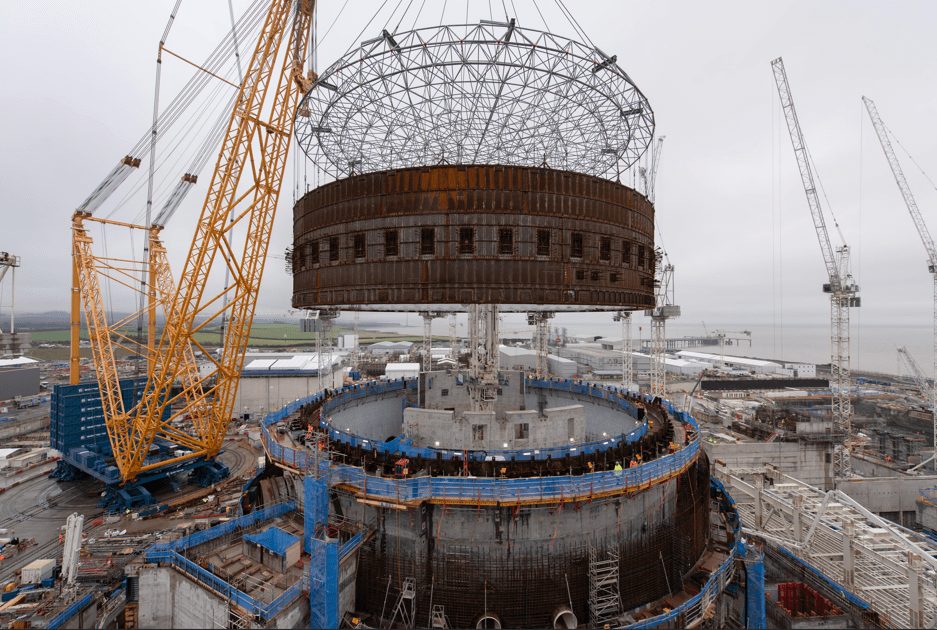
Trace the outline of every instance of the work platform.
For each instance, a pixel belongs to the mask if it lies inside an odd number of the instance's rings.
[[[824,492],[770,466],[742,470],[730,469],[716,461],[715,476],[722,480],[734,499],[746,534],[762,538],[782,554],[799,562],[820,579],[828,582],[833,590],[851,604],[876,616],[883,627],[931,627],[937,620],[937,589],[933,577],[937,569],[937,543],[925,536],[885,520],[870,512],[840,490]]]

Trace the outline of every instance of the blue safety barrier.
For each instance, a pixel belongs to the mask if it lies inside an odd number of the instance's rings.
[[[715,479],[711,479],[711,488],[714,494],[723,498],[719,508],[726,517],[736,517],[727,519],[735,533],[736,544],[732,547],[729,555],[716,570],[712,572],[700,592],[667,612],[635,623],[625,627],[635,630],[642,630],[661,627],[687,627],[705,619],[708,608],[725,589],[733,578],[735,563],[745,554],[745,548],[741,540],[739,529],[731,525],[732,522],[738,523],[739,521],[735,505],[730,496],[726,493],[723,485]]]
[[[295,502],[289,501],[258,510],[246,515],[189,536],[167,543],[159,543],[148,548],[145,554],[145,562],[170,564],[244,609],[250,614],[268,620],[273,618],[302,593],[302,581],[298,581],[270,603],[258,601],[187,558],[181,553],[186,550],[240,530],[244,530],[295,510]]]
[[[82,610],[91,604],[92,600],[92,594],[88,592],[85,596],[69,605],[62,611],[53,617],[46,626],[49,630],[53,630],[61,627]]]
[[[763,552],[753,547],[748,547],[745,556],[746,578],[746,629],[751,630],[766,630],[765,585],[765,575],[764,556]]]
[[[695,434],[687,445],[675,452],[624,470],[595,472],[575,475],[510,479],[467,477],[416,477],[396,479],[366,474],[362,468],[336,463],[328,468],[331,478],[329,483],[351,485],[369,497],[393,501],[447,500],[509,503],[521,501],[555,501],[638,489],[681,472],[698,458],[700,450],[697,422],[688,414],[675,408],[668,400],[663,405],[670,415],[694,430]],[[312,396],[298,400],[266,416],[262,423],[262,440],[269,457],[280,464],[304,471],[312,462],[313,453],[303,448],[294,448],[280,444],[270,433],[269,427],[296,413],[303,405],[320,402],[326,397],[323,391]],[[533,387],[542,387],[616,401],[635,415],[637,410],[631,401],[621,397],[622,392],[618,388],[583,384],[572,381],[529,379],[528,384]],[[323,406],[324,411],[352,400],[399,390],[415,385],[416,380],[354,384],[337,391]],[[572,447],[561,447],[563,455],[578,455],[585,444]],[[525,455],[526,451],[497,451],[514,457]],[[348,440],[359,440],[364,447],[369,441],[344,433]],[[642,437],[648,428],[642,424],[634,433]],[[614,439],[592,444],[604,447]],[[649,405],[654,398],[645,395],[644,399]],[[419,449],[431,451],[434,457],[438,449]],[[399,445],[405,442],[399,438],[395,441]],[[458,457],[462,454],[449,452]]]
[[[314,628],[335,629],[339,628],[339,595],[338,591],[339,575],[339,546],[337,541],[313,539],[310,562],[310,626]]]

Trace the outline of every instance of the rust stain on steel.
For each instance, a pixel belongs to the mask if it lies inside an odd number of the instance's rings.
[[[654,207],[643,195],[624,185],[592,176],[543,168],[459,165],[427,167],[364,174],[329,183],[308,193],[294,206],[294,308],[338,306],[367,309],[369,305],[469,304],[478,303],[553,305],[603,309],[642,308],[653,306]],[[426,230],[433,230],[431,251],[426,249]],[[329,250],[337,236],[338,254]],[[396,233],[394,247],[389,246],[390,232]]]

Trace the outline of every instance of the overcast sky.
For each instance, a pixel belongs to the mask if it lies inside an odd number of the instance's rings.
[[[937,4],[930,0],[890,2],[872,1],[722,2],[617,0],[605,2],[569,2],[584,30],[631,75],[655,109],[658,134],[666,135],[657,189],[657,213],[663,241],[676,268],[677,300],[692,321],[770,322],[780,314],[785,322],[827,323],[829,302],[820,290],[825,271],[779,110],[769,61],[783,55],[806,138],[844,234],[855,253],[852,265],[862,286],[863,323],[929,324],[932,293],[923,251],[860,102],[863,93],[875,99],[884,119],[922,166],[937,180],[937,48],[934,44]],[[0,58],[4,71],[3,97],[0,101],[0,247],[24,258],[18,279],[18,311],[67,310],[70,278],[70,214],[146,129],[151,115],[155,50],[172,2],[109,0],[0,2]],[[170,48],[201,60],[229,27],[226,0],[183,0]],[[323,68],[351,44],[381,2],[353,0],[319,50]],[[275,259],[264,279],[259,312],[282,312],[290,307],[291,282]],[[180,268],[201,197],[191,195],[168,235],[175,270]],[[937,231],[937,193],[906,159],[906,170],[926,219]],[[270,251],[281,253],[291,240],[291,194],[283,193]],[[166,100],[191,70],[174,59],[164,65]],[[574,35],[552,0],[537,2],[555,32]],[[542,27],[531,0],[515,1],[520,24]],[[344,2],[320,2],[319,29],[324,32]],[[427,0],[418,24],[438,24],[442,1]],[[471,0],[470,21],[489,17],[490,2]],[[449,1],[448,10],[465,12],[464,2]],[[378,35],[382,17],[362,37]]]

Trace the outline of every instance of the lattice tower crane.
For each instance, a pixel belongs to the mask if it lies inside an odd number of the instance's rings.
[[[125,483],[134,479],[142,472],[191,459],[214,457],[220,449],[231,414],[256,303],[299,99],[312,87],[314,76],[303,69],[310,40],[314,0],[272,0],[235,100],[211,182],[160,340],[154,351],[141,401],[135,409],[121,410],[116,382],[101,383],[105,420],[116,464]],[[218,358],[212,358],[195,336],[224,315],[227,319],[227,331]],[[146,462],[149,448],[159,436],[189,449],[184,455],[157,462]],[[193,348],[199,348],[213,363],[212,369],[192,380],[186,376],[185,356]],[[233,281],[222,290],[211,289],[210,273],[223,267],[230,271]],[[177,425],[186,417],[200,418],[191,434]],[[239,242],[233,243],[232,230],[239,225],[245,234]],[[179,379],[182,383],[181,391],[172,396],[171,387]]]
[[[613,321],[621,322],[622,340],[622,387],[626,389],[631,389],[634,383],[633,360],[632,323],[632,315],[630,311],[618,311],[613,316]]]
[[[801,178],[828,275],[828,283],[823,285],[823,291],[830,294],[831,304],[831,369],[832,411],[833,421],[845,436],[844,442],[836,447],[834,454],[834,474],[839,477],[845,477],[851,474],[850,450],[859,444],[852,430],[852,407],[851,402],[849,309],[860,306],[859,287],[854,282],[849,269],[849,247],[844,243],[836,249],[832,247],[817,189],[816,179],[792,97],[782,58],[776,58],[771,64],[780,100]]]
[[[108,320],[100,281],[113,282],[138,291],[132,279],[140,272],[148,279],[143,289],[146,293],[146,316],[151,339],[155,338],[156,311],[159,306],[164,315],[168,316],[176,288],[169,265],[167,251],[159,236],[163,226],[155,223],[148,229],[144,226],[91,216],[77,211],[72,218],[73,260],[76,283],[73,290],[79,298],[72,306],[84,311],[96,378],[102,393],[102,398],[107,397],[109,409],[126,411],[119,387],[120,378],[116,367],[115,346],[131,355],[146,356],[151,365],[153,356],[149,349],[123,329],[138,316],[137,311],[112,322]],[[146,232],[148,240],[147,256],[145,262],[95,254],[93,250],[93,240],[85,222]],[[198,367],[191,345],[182,350],[180,376],[183,383],[194,384],[198,379]],[[207,435],[204,420],[207,412],[202,404],[190,409],[190,416],[202,436]],[[74,343],[71,349],[73,361],[77,364],[79,346]],[[79,311],[72,312],[72,322],[79,322]],[[77,374],[72,383],[78,383]]]
[[[934,383],[929,383],[925,374],[917,362],[905,346],[897,348],[899,358],[905,364],[921,395],[929,401],[933,401],[935,391],[937,388]],[[933,460],[934,455],[909,469],[908,472],[915,471],[926,465]]]
[[[888,131],[883,122],[873,101],[864,95],[862,99],[900,192],[925,249],[928,259],[928,270],[932,277],[933,291],[933,316],[932,320],[933,338],[933,373],[937,378],[937,249],[906,179],[903,170],[891,144]],[[921,391],[929,397],[933,418],[933,436],[935,447],[935,455],[930,458],[936,471],[937,469],[937,388],[929,388],[928,392]],[[910,359],[910,354],[905,357]]]
[[[651,317],[651,353],[650,366],[651,370],[650,387],[650,393],[654,396],[666,397],[666,368],[665,364],[666,350],[666,319],[680,316],[680,307],[674,304],[674,284],[673,280],[674,268],[662,250],[658,249],[655,253],[655,292],[656,304],[654,308],[645,311],[645,315]]]

